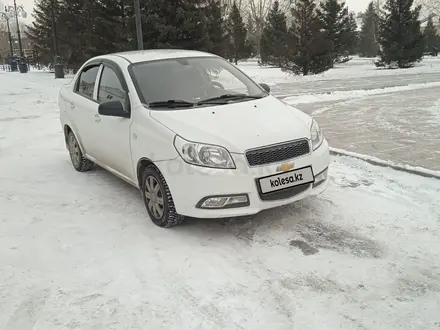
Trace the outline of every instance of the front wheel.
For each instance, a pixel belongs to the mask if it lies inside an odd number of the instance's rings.
[[[158,226],[168,228],[176,226],[182,223],[184,219],[184,216],[177,214],[170,190],[163,176],[157,168],[153,165],[149,165],[144,171],[142,178],[142,184],[141,186],[143,199],[149,215],[152,221]]]

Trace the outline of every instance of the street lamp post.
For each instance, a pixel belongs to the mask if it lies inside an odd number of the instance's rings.
[[[52,32],[53,36],[54,58],[54,71],[55,79],[62,78],[64,78],[64,66],[62,62],[62,58],[59,56],[58,51],[58,45],[56,23],[56,14],[55,16],[56,11],[55,4],[57,0],[52,0],[50,1],[51,5],[51,14]]]
[[[138,50],[143,50],[143,36],[142,29],[141,18],[140,5],[139,0],[133,0],[134,2],[135,21],[136,27],[137,42],[137,46]]]
[[[20,31],[18,17],[18,12],[17,7],[16,0],[14,0],[14,9],[16,21],[17,27],[17,31],[19,44],[20,54],[21,57],[24,57],[24,53],[23,52],[21,36]],[[20,11],[23,12],[23,8],[22,6],[18,8],[22,10]]]
[[[15,5],[11,6],[12,5],[6,6],[6,11],[10,13],[11,11],[15,17],[17,26],[17,30],[19,46],[20,54],[19,69],[20,73],[25,73],[28,71],[27,64],[24,58],[24,54],[22,44],[21,36],[18,17],[20,16],[24,18],[26,17],[26,13],[22,5],[17,6],[16,1],[17,0],[14,0],[14,4]]]

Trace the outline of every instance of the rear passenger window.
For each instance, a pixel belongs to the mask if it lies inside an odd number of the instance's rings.
[[[81,72],[79,79],[78,90],[77,90],[79,94],[84,96],[88,98],[93,98],[93,94],[97,75],[98,74],[99,66],[95,66],[87,68]]]

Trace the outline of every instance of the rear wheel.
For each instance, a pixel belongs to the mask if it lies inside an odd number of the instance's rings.
[[[92,169],[94,165],[94,163],[89,160],[85,157],[84,156],[79,146],[79,144],[73,132],[69,132],[67,138],[67,143],[68,149],[73,167],[78,171],[80,172],[84,172],[88,171]]]
[[[181,224],[184,220],[184,216],[177,214],[172,196],[169,188],[163,176],[157,168],[153,165],[149,165],[144,171],[142,178],[142,184],[141,186],[143,199],[148,213],[152,221],[158,226],[168,228]]]

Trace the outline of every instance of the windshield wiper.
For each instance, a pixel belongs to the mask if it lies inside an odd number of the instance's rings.
[[[264,97],[264,95],[259,95],[255,96],[244,94],[240,94],[236,93],[238,94],[224,94],[219,96],[206,99],[198,102],[197,104],[202,104],[213,103],[217,104],[218,103],[223,103],[231,100],[252,99],[259,99]]]
[[[176,108],[189,107],[193,107],[196,105],[195,103],[182,100],[169,100],[165,101],[154,101],[147,104],[151,108]]]

